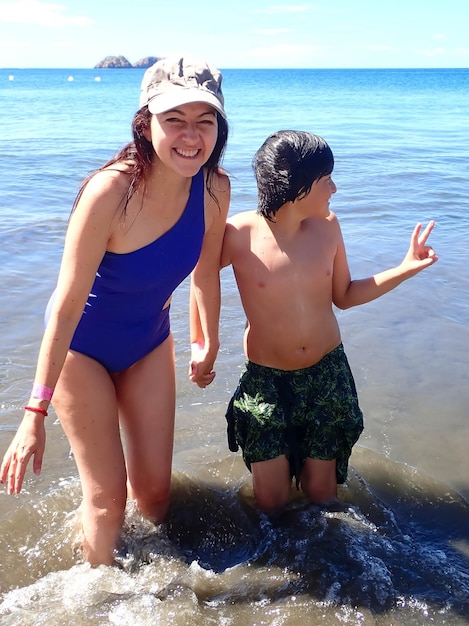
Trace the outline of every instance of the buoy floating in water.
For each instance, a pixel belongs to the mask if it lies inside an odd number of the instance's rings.
[[[73,76],[69,76],[68,79],[69,82],[73,82],[74,78]]]

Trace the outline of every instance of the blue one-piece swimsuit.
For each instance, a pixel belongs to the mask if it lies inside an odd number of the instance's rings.
[[[84,354],[98,361],[110,372],[117,372],[126,369],[157,347],[170,335],[169,306],[162,308],[175,289],[191,272],[199,259],[205,229],[204,214],[204,177],[202,169],[192,180],[189,199],[182,215],[174,226],[155,241],[133,252],[122,254],[106,252],[97,271],[96,277],[82,316],[71,342],[71,349]]]

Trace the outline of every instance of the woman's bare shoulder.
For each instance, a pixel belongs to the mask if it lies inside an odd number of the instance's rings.
[[[100,187],[105,191],[128,189],[132,173],[132,168],[127,162],[119,162],[98,171],[93,174],[89,182],[93,182],[95,189],[99,189]]]
[[[213,203],[218,205],[223,204],[228,208],[231,190],[231,185],[229,177],[224,170],[218,168],[210,174],[206,168],[204,169],[205,191],[205,202],[209,205]]]
[[[229,217],[228,224],[232,225],[236,229],[249,228],[253,226],[263,219],[255,210],[248,210],[239,212]]]
[[[227,175],[218,170],[212,174],[209,181],[207,177],[207,170],[205,170],[205,190],[204,197],[205,211],[206,229],[215,228],[222,232],[225,224],[229,209],[230,201],[230,181]]]
[[[329,211],[329,214],[326,219],[330,224],[336,227],[340,226],[339,225],[339,220],[337,216],[333,211]]]
[[[230,179],[228,175],[224,169],[220,167],[218,167],[213,174],[213,179],[216,184],[216,187],[223,192],[229,192],[231,186]]]
[[[121,199],[126,194],[129,187],[131,174],[130,169],[123,164],[117,164],[94,172],[88,179],[84,185],[81,195],[79,204],[88,203],[92,203],[116,199]]]

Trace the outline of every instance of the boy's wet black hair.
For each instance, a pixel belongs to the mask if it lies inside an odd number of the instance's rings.
[[[253,168],[257,183],[258,195],[258,206],[257,211],[271,222],[279,208],[287,202],[292,202],[307,195],[315,181],[332,173],[334,165],[333,153],[325,140],[318,136],[305,131],[283,130],[274,133],[268,137],[256,153],[253,160]]]

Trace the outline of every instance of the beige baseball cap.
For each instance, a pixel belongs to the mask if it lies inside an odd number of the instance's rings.
[[[216,69],[210,66],[206,62],[195,59],[184,57],[171,58],[167,57],[158,61],[145,71],[141,86],[140,108],[147,105],[151,113],[158,114],[187,103],[196,102],[203,102],[212,106],[226,119],[226,114],[224,110],[224,99],[221,88],[222,74]]]

